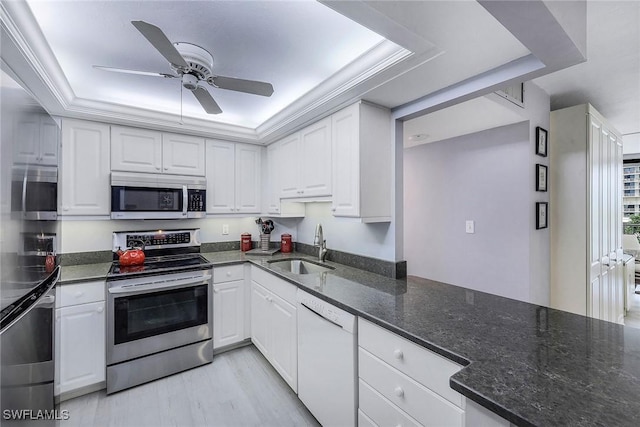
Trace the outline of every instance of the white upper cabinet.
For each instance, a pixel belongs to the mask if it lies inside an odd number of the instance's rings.
[[[171,174],[201,176],[205,176],[205,140],[201,138],[190,136],[164,133],[162,137],[163,147],[163,172]]]
[[[162,172],[162,133],[157,131],[134,128],[115,126],[111,126],[111,169],[115,171],[127,171],[157,173]]]
[[[60,215],[108,215],[110,211],[110,145],[109,126],[101,123],[68,119],[62,119],[62,138],[60,175]]]
[[[280,194],[279,190],[280,186],[278,182],[279,172],[276,166],[278,161],[279,149],[279,144],[272,144],[267,147],[267,190],[266,211],[270,214],[280,214]]]
[[[300,197],[298,173],[300,166],[301,159],[299,150],[300,144],[300,133],[295,133],[278,142],[278,155],[275,159],[275,164],[270,166],[276,170],[277,176],[276,181],[279,187],[279,194],[281,198]]]
[[[224,141],[208,140],[206,152],[207,200],[207,213],[260,213],[260,183],[261,147],[247,144],[237,144]]]
[[[58,162],[58,150],[60,129],[56,123],[49,116],[37,114],[26,114],[18,117],[15,122],[16,134],[15,144],[16,156],[16,161],[20,163],[38,164],[43,165],[57,166]]]
[[[320,196],[330,196],[332,193],[331,183],[332,179],[331,151],[332,151],[331,141],[332,135],[331,131],[332,119],[328,117],[304,129],[300,133],[300,150],[301,159],[300,163],[301,167],[300,172],[300,184],[301,196],[305,197]]]
[[[278,142],[278,156],[274,158],[275,163],[268,165],[278,171],[276,179],[280,189],[279,194],[281,198],[303,198],[325,196],[331,196],[331,118],[326,118]]]
[[[205,176],[205,144],[203,138],[190,136],[164,133],[145,129],[113,126],[111,133],[111,166],[112,170],[134,172],[163,173],[196,176]]]
[[[242,213],[259,213],[261,210],[260,198],[261,188],[261,147],[245,144],[236,144],[235,178],[236,198],[236,211]]]
[[[332,211],[334,216],[359,218],[364,222],[385,222],[391,220],[392,155],[391,122],[390,113],[388,109],[361,102],[359,102],[332,115],[332,166],[333,184]]]

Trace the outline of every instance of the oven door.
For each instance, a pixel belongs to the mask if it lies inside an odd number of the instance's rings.
[[[212,276],[210,270],[204,270],[161,276],[145,277],[114,282],[108,289],[107,365],[109,365],[212,338],[213,330],[212,295]]]

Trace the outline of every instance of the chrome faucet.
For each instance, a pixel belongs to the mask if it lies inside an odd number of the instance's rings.
[[[319,252],[318,257],[319,261],[324,262],[325,258],[327,254],[326,241],[323,237],[323,230],[321,224],[317,224],[315,232],[314,241],[313,245],[319,247]]]

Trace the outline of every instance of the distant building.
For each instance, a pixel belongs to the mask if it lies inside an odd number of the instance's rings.
[[[640,215],[640,160],[625,160],[623,167],[623,217],[629,217],[632,215]]]

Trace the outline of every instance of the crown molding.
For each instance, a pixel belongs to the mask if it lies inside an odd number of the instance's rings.
[[[7,59],[8,64],[18,76],[28,72],[34,77],[22,79],[36,98],[54,115],[155,129],[256,144],[268,144],[352,102],[359,100],[364,93],[381,83],[376,77],[382,72],[391,68],[396,70],[414,56],[412,52],[386,40],[380,43],[254,129],[200,118],[190,117],[131,106],[81,98],[77,97],[49,46],[26,1],[13,1],[0,3],[0,16],[3,26],[16,50],[23,57],[19,64],[13,64]],[[42,94],[45,87],[54,97]],[[38,84],[28,84],[36,79]]]

